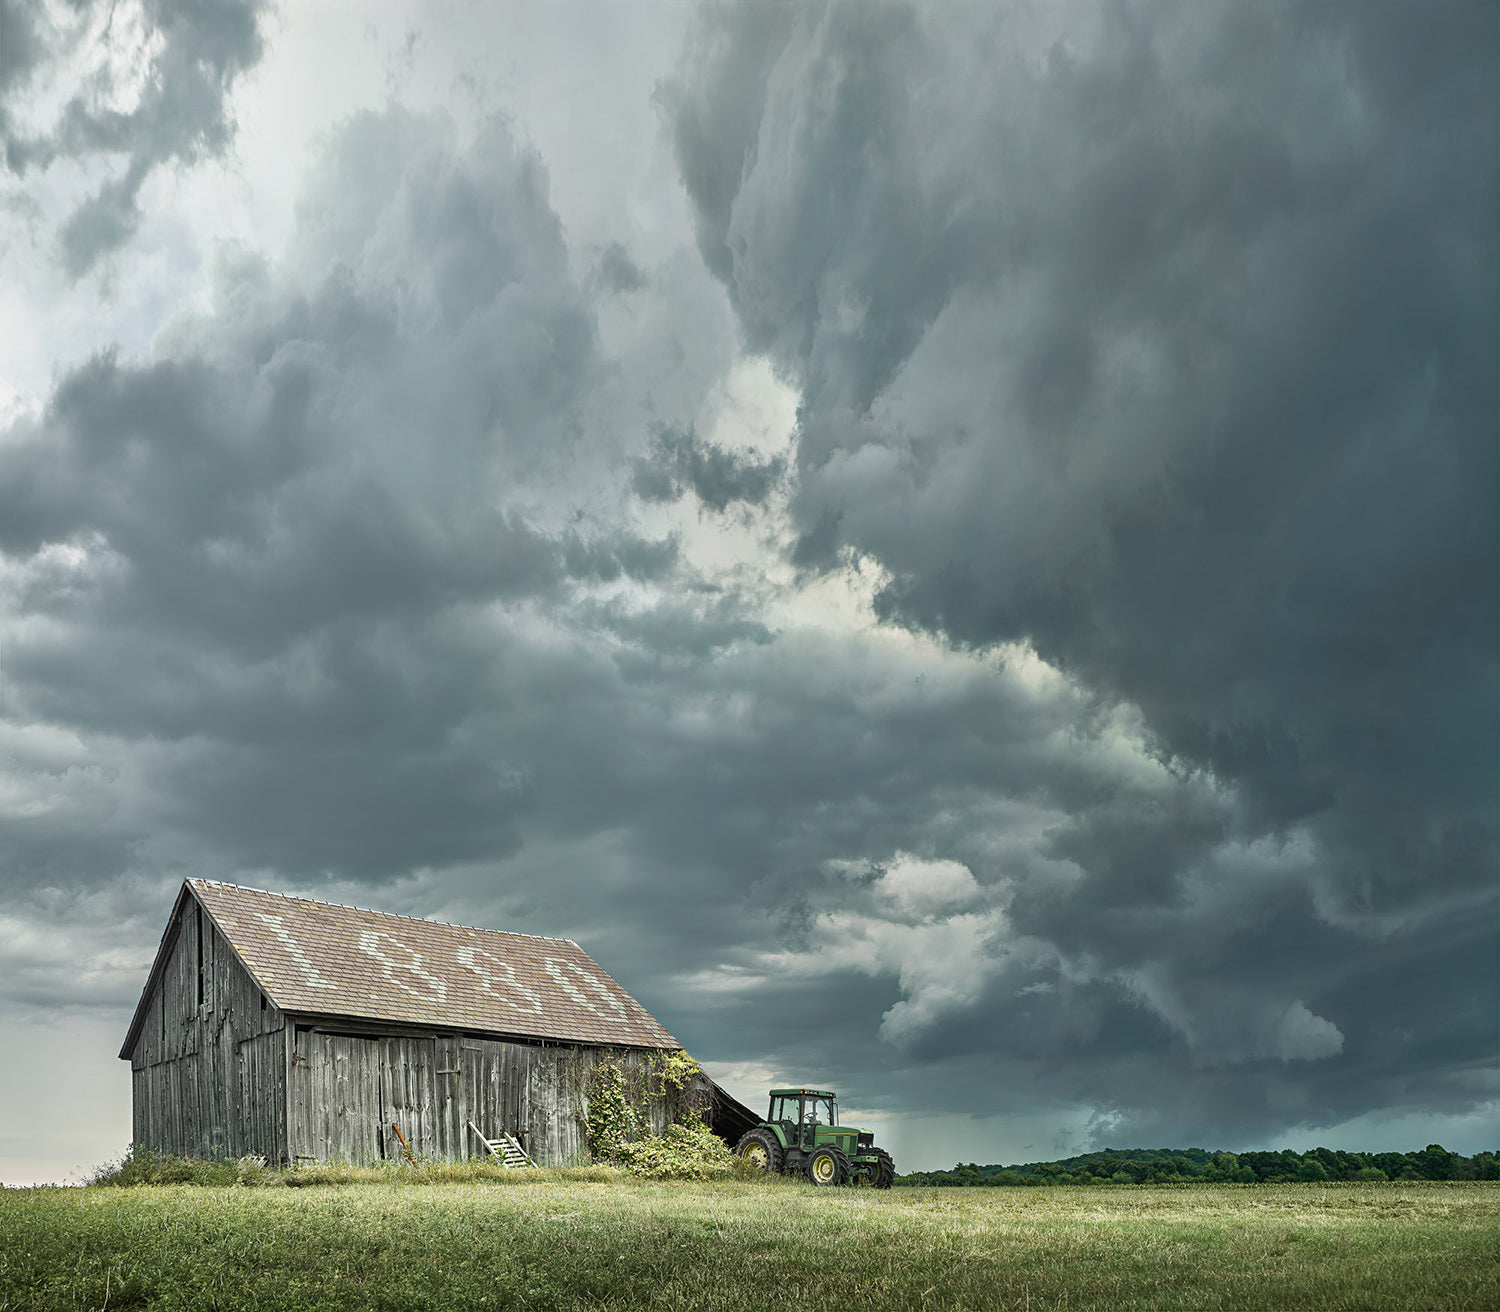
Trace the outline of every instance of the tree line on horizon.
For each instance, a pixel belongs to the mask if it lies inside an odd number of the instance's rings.
[[[960,1163],[950,1170],[916,1172],[896,1177],[896,1185],[957,1187],[1183,1183],[1188,1182],[1251,1183],[1500,1180],[1500,1155],[1489,1150],[1467,1157],[1432,1143],[1421,1151],[1368,1153],[1316,1148],[1301,1154],[1289,1150],[1232,1152],[1200,1149],[1108,1149],[1054,1161],[1009,1165]]]

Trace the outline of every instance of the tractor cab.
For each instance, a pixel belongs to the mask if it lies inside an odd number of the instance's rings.
[[[771,1090],[768,1121],[783,1128],[787,1145],[794,1145],[808,1152],[819,1138],[816,1127],[838,1125],[836,1095],[830,1092],[800,1089]]]

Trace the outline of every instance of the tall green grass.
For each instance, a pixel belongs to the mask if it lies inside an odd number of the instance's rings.
[[[0,1309],[238,1309],[368,1308],[957,1309],[1491,1309],[1500,1306],[1500,1187],[1483,1184],[1144,1187],[1139,1189],[823,1190],[783,1179],[711,1183],[532,1178],[520,1189],[486,1177],[444,1188],[405,1188],[396,1174],[379,1182],[310,1189],[161,1186],[0,1191]]]
[[[365,1167],[334,1161],[273,1168],[256,1158],[204,1160],[134,1148],[122,1158],[105,1163],[88,1174],[86,1184],[102,1187],[132,1187],[142,1185],[236,1186],[266,1188],[369,1184],[396,1186],[477,1183],[505,1185],[612,1182],[624,1179],[626,1171],[608,1164],[558,1168],[509,1168],[492,1159],[456,1160],[420,1157],[412,1161],[398,1160]]]

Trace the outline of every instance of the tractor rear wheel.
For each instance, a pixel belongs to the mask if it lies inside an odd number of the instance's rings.
[[[886,1189],[891,1187],[895,1176],[894,1161],[890,1154],[884,1150],[877,1148],[874,1153],[878,1160],[877,1170],[873,1183],[875,1188]]]
[[[739,1141],[735,1150],[737,1156],[753,1164],[766,1174],[778,1173],[782,1169],[783,1159],[783,1150],[774,1133],[764,1128],[749,1130]]]
[[[839,1186],[847,1183],[850,1175],[850,1163],[844,1152],[835,1145],[826,1144],[817,1146],[809,1156],[806,1167],[806,1174],[811,1183],[818,1186]]]

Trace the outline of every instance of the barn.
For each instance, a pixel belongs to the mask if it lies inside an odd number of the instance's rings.
[[[178,895],[119,1056],[132,1064],[133,1142],[157,1152],[196,1157],[262,1156],[272,1162],[339,1160],[368,1164],[401,1156],[403,1139],[427,1156],[460,1159],[487,1153],[481,1139],[509,1134],[540,1165],[584,1161],[588,1074],[601,1061],[619,1066],[646,1122],[659,1134],[683,1103],[652,1074],[681,1044],[573,941],[449,925],[194,878]],[[687,1092],[717,1133],[732,1142],[755,1121],[754,1114],[701,1073]]]

